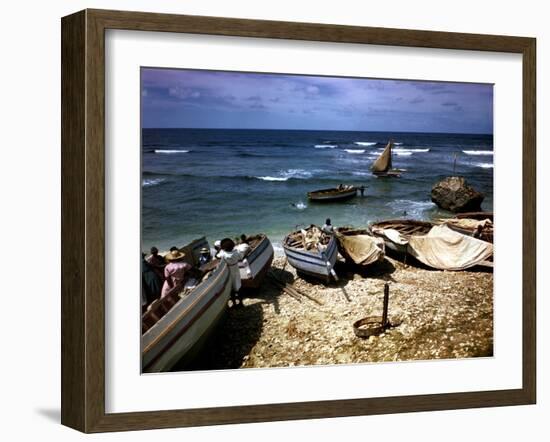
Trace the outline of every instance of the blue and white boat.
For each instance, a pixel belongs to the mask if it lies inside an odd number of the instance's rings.
[[[248,288],[255,289],[259,287],[270,268],[274,257],[274,249],[268,237],[264,234],[259,234],[248,238],[247,243],[250,248],[243,260],[239,262],[239,269],[241,278],[242,288]]]
[[[283,248],[289,264],[296,269],[299,276],[302,274],[316,278],[328,283],[330,282],[331,278],[338,279],[334,269],[338,254],[337,240],[334,235],[322,233],[318,241],[308,243],[304,238],[304,232],[307,236],[314,229],[321,230],[317,227],[312,225],[306,229],[296,231],[286,236],[283,242]]]

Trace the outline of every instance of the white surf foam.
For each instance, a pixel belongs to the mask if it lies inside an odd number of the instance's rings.
[[[492,168],[490,169],[494,168],[494,164],[492,163],[476,163],[475,166],[486,169]]]
[[[396,142],[392,144],[396,145],[394,146],[399,146],[404,144],[401,142]]]
[[[353,154],[360,154],[365,153],[365,149],[345,149],[346,152]]]
[[[377,144],[377,142],[370,142],[357,141],[353,143],[360,146],[373,146]]]
[[[399,156],[411,156],[413,153],[414,152],[402,151],[394,150],[393,153]]]
[[[319,149],[323,149],[328,148],[333,149],[337,147],[336,145],[324,144],[320,144],[322,145],[315,145],[314,148]]]
[[[430,150],[430,148],[415,149],[400,148],[398,149],[393,149],[393,152],[397,152],[408,153],[406,152],[415,153],[422,153],[429,152]]]
[[[493,155],[494,153],[493,151],[481,150],[463,150],[462,152],[468,155]]]
[[[187,150],[173,150],[159,149],[155,149],[155,151],[154,152],[158,154],[172,154],[183,153],[187,153],[191,151]]]
[[[166,180],[162,178],[153,178],[151,179],[144,179],[142,182],[142,186],[144,187],[148,187],[157,185]]]
[[[302,169],[290,169],[279,172],[279,176],[256,176],[255,178],[266,181],[278,181],[280,182],[289,180],[291,178],[302,179],[306,179],[312,177],[312,172]]]
[[[430,201],[417,201],[400,199],[390,202],[389,201],[386,205],[390,207],[397,212],[397,215],[410,218],[422,218],[423,213],[428,210],[434,207],[436,205]]]
[[[266,181],[286,181],[290,178],[288,177],[281,177],[263,176],[258,176],[254,178]]]

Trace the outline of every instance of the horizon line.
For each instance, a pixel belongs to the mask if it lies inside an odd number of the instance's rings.
[[[141,127],[141,130],[161,130],[165,129],[170,130],[232,130],[269,131],[298,131],[321,132],[360,132],[391,133],[412,133],[445,134],[479,135],[494,135],[494,132],[447,132],[437,131],[433,132],[419,131],[399,131],[377,130],[353,130],[331,129],[295,129],[273,128],[217,128],[185,127]]]

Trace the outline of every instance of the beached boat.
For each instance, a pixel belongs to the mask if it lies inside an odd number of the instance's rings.
[[[148,310],[142,315],[142,371],[147,372],[160,372],[170,370],[177,362],[179,366],[185,366],[195,357],[225,311],[229,299],[232,286],[229,269],[225,261],[215,261],[207,264],[207,270],[200,280],[195,282],[188,281],[187,287],[179,293],[174,293],[152,303]],[[197,266],[200,249],[208,246],[206,239],[202,238],[179,250],[186,252],[186,261],[192,265]]]
[[[387,220],[371,224],[369,227],[370,232],[375,236],[383,239],[387,248],[396,252],[403,253],[407,253],[407,243],[412,235],[424,235],[428,233],[434,225],[433,223],[422,221],[402,219],[398,219],[396,220]]]
[[[259,234],[255,236],[248,237],[246,241],[250,248],[246,253],[245,260],[239,262],[239,267],[241,278],[242,287],[254,289],[259,287],[271,265],[274,255],[274,249],[268,237],[264,234]]]
[[[392,169],[392,150],[393,144],[390,140],[381,154],[374,162],[371,167],[371,170],[374,175],[378,177],[400,177],[403,170],[397,169]]]
[[[455,215],[453,218],[441,218],[435,221],[438,224],[444,224],[453,230],[463,234],[489,242],[493,243],[494,237],[493,212],[473,212],[471,213],[464,213]]]
[[[325,234],[316,226],[312,225],[306,229],[298,230],[286,236],[283,241],[283,248],[289,264],[296,269],[298,274],[303,274],[317,278],[329,283],[332,275],[336,280],[337,278],[333,268],[338,256],[338,250],[336,236]]]
[[[422,235],[412,235],[407,244],[407,250],[409,254],[424,264],[435,269],[442,270],[460,271],[480,265],[491,268],[493,267],[492,259],[494,250],[492,244],[477,238],[457,232],[445,224],[443,224],[432,227],[428,234]]]
[[[350,185],[345,185],[340,187],[334,188],[330,188],[312,191],[307,193],[309,200],[319,202],[324,202],[341,201],[349,199],[355,197],[357,193],[357,187]]]
[[[383,261],[385,256],[385,243],[383,239],[373,236],[368,229],[356,229],[349,227],[341,227],[336,229],[336,235],[338,242],[338,248],[341,255],[349,262],[364,266],[377,262]]]

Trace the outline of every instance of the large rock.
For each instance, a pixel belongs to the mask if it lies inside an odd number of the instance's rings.
[[[481,211],[481,204],[484,198],[484,194],[477,191],[467,183],[465,179],[461,177],[447,177],[433,186],[431,193],[431,200],[441,208],[455,212]]]

